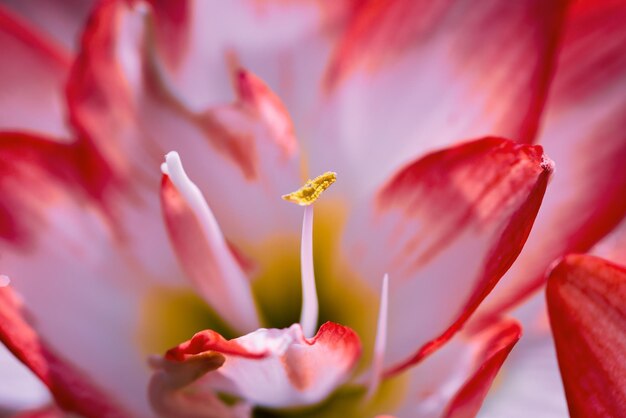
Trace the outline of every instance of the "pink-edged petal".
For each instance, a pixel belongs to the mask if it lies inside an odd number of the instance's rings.
[[[90,382],[83,373],[75,369],[67,360],[60,357],[51,351],[46,343],[26,321],[23,315],[18,297],[10,287],[2,287],[0,291],[0,339],[9,349],[19,359],[35,373],[50,390],[57,404],[65,410],[77,413],[88,418],[105,417],[125,417],[129,415],[117,405],[115,401]]]
[[[409,377],[407,392],[403,402],[397,409],[390,412],[399,417],[413,417],[418,416],[424,418],[457,417],[470,417],[475,416],[497,372],[511,350],[520,338],[522,328],[513,320],[502,320],[479,331],[465,331],[460,333],[441,349],[416,367],[404,371]]]
[[[508,326],[492,337],[485,346],[485,351],[481,353],[484,357],[479,363],[478,369],[466,380],[461,388],[457,392],[447,407],[443,416],[447,418],[461,418],[475,416],[478,412],[498,372],[514,346],[521,336],[521,327],[514,323]]]
[[[299,116],[305,118],[318,94],[325,63],[331,51],[332,41],[336,39],[347,19],[360,6],[353,0],[338,0],[331,3],[320,0],[312,0],[300,2],[286,2],[279,0],[272,0],[261,3],[247,0],[235,0],[224,4],[218,1],[186,0],[162,0],[150,2],[155,10],[156,22],[161,23],[156,32],[157,48],[167,82],[189,108],[197,110],[228,100],[233,95],[228,86],[230,76],[229,61],[237,60],[269,82],[273,89],[278,90],[291,108],[295,109]]]
[[[151,273],[165,275],[169,268],[163,260],[171,261],[166,245],[156,249],[156,244],[166,235],[160,221],[158,194],[160,178],[158,168],[165,153],[174,150],[179,152],[190,175],[202,190],[228,238],[237,244],[246,241],[262,239],[282,228],[297,231],[300,212],[276,198],[299,183],[299,160],[289,118],[277,98],[252,74],[243,70],[233,70],[235,85],[226,87],[239,95],[234,101],[196,110],[185,107],[174,95],[154,63],[152,45],[148,42],[150,9],[140,5],[130,6],[125,1],[109,1],[101,4],[95,11],[83,36],[81,50],[68,85],[68,97],[73,124],[97,146],[136,197],[137,207],[118,217],[128,236],[128,251],[133,251]],[[155,263],[155,250],[162,254]],[[159,237],[149,237],[149,246],[146,231]],[[255,202],[253,211],[249,202]]]
[[[498,418],[504,416],[512,418],[524,418],[530,416],[541,418],[551,418],[568,416],[567,406],[552,336],[550,331],[545,298],[545,294],[538,294],[531,301],[527,302],[518,309],[510,314],[519,319],[523,325],[524,335],[503,366],[493,388],[487,396],[478,416],[482,418]]]
[[[572,416],[590,417],[623,416],[626,412],[626,365],[623,360],[626,344],[626,269],[596,257],[572,254],[559,263],[550,274],[546,291],[550,320],[570,414]]]
[[[161,197],[162,207],[169,234],[181,266],[200,293],[222,318],[241,332],[250,332],[260,326],[251,291],[249,281],[234,255],[231,251],[211,211],[197,188],[189,181],[184,172],[173,172],[182,170],[179,157],[168,154],[166,164],[169,175],[164,175],[161,188]],[[177,171],[176,163],[180,166]]]
[[[592,252],[593,254],[619,264],[626,265],[626,218],[608,235],[593,248]]]
[[[163,360],[174,370],[178,370],[196,362],[203,364],[201,358],[219,353],[224,359],[224,364],[213,372],[207,373],[192,383],[195,392],[212,391],[237,396],[254,405],[273,407],[303,406],[316,403],[324,399],[338,386],[346,381],[361,352],[359,337],[349,328],[329,322],[324,324],[312,339],[305,338],[298,323],[287,329],[261,329],[247,335],[231,340],[226,340],[215,332],[205,331],[198,333],[190,340],[168,351]]]
[[[50,406],[34,410],[25,411],[11,417],[13,418],[67,418],[67,414],[55,405]]]
[[[543,156],[541,147],[517,144],[500,138],[484,138],[431,154],[402,169],[378,191],[373,200],[361,203],[348,224],[344,246],[352,265],[366,281],[376,282],[387,271],[390,277],[388,346],[385,362],[386,371],[396,370],[418,361],[435,350],[457,331],[515,260],[527,237],[541,202],[552,168],[551,162]]]
[[[0,345],[0,410],[13,411],[37,408],[50,402],[50,395],[47,389],[31,371],[18,360],[7,350],[5,346]]]
[[[146,416],[149,407],[143,393],[149,377],[137,339],[141,310],[141,298],[146,290],[146,278],[129,262],[128,255],[116,245],[116,236],[101,202],[97,199],[103,192],[93,160],[77,146],[60,144],[42,138],[4,133],[0,135],[0,246],[2,272],[11,278],[11,284],[21,295],[38,332],[54,351],[71,358],[72,363],[89,374],[93,381],[122,402],[136,416]]]
[[[626,171],[622,168],[626,156],[626,82],[626,27],[623,23],[626,18],[626,3],[619,1],[575,1],[570,11],[555,79],[539,141],[556,164],[557,169],[551,188],[551,192],[547,194],[528,242],[518,260],[480,309],[482,315],[497,314],[515,305],[545,284],[546,271],[554,260],[570,252],[585,252],[615,227],[626,214]]]
[[[61,1],[31,0],[26,1],[18,0],[3,0],[4,5],[38,28],[47,37],[51,37],[69,51],[74,51],[78,45],[79,35],[86,21],[88,15],[96,0],[65,0]]]
[[[240,410],[239,405],[231,407],[222,402],[212,391],[195,392],[186,390],[186,388],[207,373],[211,372],[220,367],[224,362],[224,356],[217,352],[208,352],[195,356],[185,363],[171,362],[166,359],[152,359],[152,365],[155,371],[148,390],[150,401],[154,410],[160,417],[183,418],[237,418],[249,417],[251,413]]]
[[[389,177],[398,166],[406,164],[426,152],[453,144],[463,138],[497,135],[525,142],[532,140],[539,121],[553,69],[555,52],[566,5],[565,1],[526,0],[513,2],[489,1],[427,1],[402,0],[389,2],[371,1],[360,8],[337,47],[326,76],[327,101],[320,106],[319,118],[312,121],[313,136],[319,144],[312,155],[314,162],[320,164],[331,146],[335,151],[337,172],[348,172],[352,184],[368,189]]]
[[[0,6],[0,48],[4,57],[0,70],[0,129],[5,130],[18,130],[44,133],[61,138],[66,138],[70,135],[65,123],[64,96],[64,83],[69,70],[70,62],[69,54],[19,18]]]

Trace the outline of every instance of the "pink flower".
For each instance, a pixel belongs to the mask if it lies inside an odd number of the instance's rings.
[[[0,186],[1,272],[11,278],[0,290],[0,339],[49,389],[55,404],[35,413],[57,416],[69,412],[88,417],[150,416],[189,417],[326,416],[468,417],[476,415],[500,367],[521,335],[521,327],[507,313],[545,284],[547,268],[570,252],[586,252],[616,226],[626,213],[624,156],[626,4],[620,1],[419,2],[415,1],[160,1],[102,0],[89,12],[85,4],[8,2],[7,10],[0,9],[0,45],[8,59],[0,68]],[[549,275],[548,308],[571,415],[620,415],[626,402],[619,352],[597,342],[624,349],[624,269],[590,256],[566,256]],[[338,181],[313,205],[302,209],[279,198],[327,169],[338,172]],[[330,173],[305,191],[316,195],[331,182]]]

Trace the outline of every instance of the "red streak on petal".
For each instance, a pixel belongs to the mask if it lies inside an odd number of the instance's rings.
[[[17,296],[10,287],[0,288],[0,339],[14,355],[36,374],[50,390],[58,405],[65,410],[90,418],[112,417],[129,417],[127,413],[117,406],[113,400],[90,382],[84,374],[77,370],[68,362],[51,351],[44,341],[40,339],[36,332],[26,321],[21,310],[21,305]]]
[[[623,357],[626,352],[626,268],[595,257],[582,255],[572,255],[566,257],[550,274],[546,291],[549,315],[570,413],[574,417],[617,417],[626,415],[626,364]]]
[[[514,346],[518,341],[521,336],[521,327],[516,322],[508,322],[487,344],[486,352],[484,354],[484,358],[479,367],[456,394],[449,404],[443,417],[448,418],[460,418],[476,416],[499,370]]]
[[[195,356],[212,351],[235,356],[260,359],[270,354],[267,351],[255,352],[248,350],[235,341],[227,340],[218,333],[211,330],[206,330],[197,333],[189,340],[167,351],[164,357],[169,360],[182,362],[191,359]]]

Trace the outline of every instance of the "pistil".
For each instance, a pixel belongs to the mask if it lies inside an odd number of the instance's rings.
[[[336,173],[332,172],[328,172],[319,176],[312,180],[307,181],[304,186],[292,193],[282,196],[283,199],[297,204],[301,206],[305,206],[303,220],[301,244],[301,270],[302,292],[302,305],[300,321],[304,334],[308,339],[315,335],[317,328],[318,316],[319,310],[317,292],[315,282],[313,259],[313,209],[312,205],[326,189],[336,181]]]

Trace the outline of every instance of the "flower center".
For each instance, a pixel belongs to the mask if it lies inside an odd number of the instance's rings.
[[[254,260],[255,268],[250,274],[252,280],[250,287],[265,328],[286,328],[299,321],[306,337],[314,336],[320,323],[331,321],[348,326],[359,334],[364,348],[360,364],[361,370],[373,365],[368,391],[361,385],[342,388],[321,404],[296,411],[280,411],[257,408],[254,417],[273,416],[360,416],[372,406],[396,402],[405,386],[403,377],[380,383],[385,346],[387,277],[383,282],[383,287],[379,315],[374,308],[377,304],[378,294],[363,284],[342,261],[338,247],[346,211],[340,203],[326,199],[315,205],[320,221],[313,224],[313,203],[336,179],[335,174],[329,172],[309,181],[300,189],[282,197],[304,207],[300,252],[298,257],[298,241],[296,236],[272,236],[266,242],[238,243],[238,248],[245,257]],[[142,345],[148,353],[161,352],[187,339],[201,329],[211,329],[230,339],[238,336],[197,296],[191,291],[167,288],[155,288],[144,304],[144,320],[141,325]],[[373,326],[378,315],[378,338]],[[342,410],[345,415],[335,415]]]

